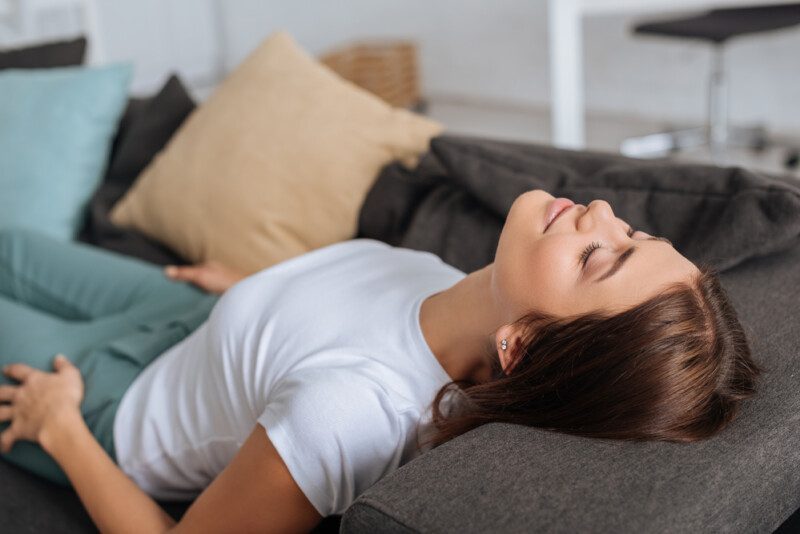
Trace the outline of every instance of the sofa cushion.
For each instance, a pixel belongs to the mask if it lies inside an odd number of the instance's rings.
[[[508,209],[519,194],[536,188],[583,203],[602,198],[612,205],[617,216],[641,231],[668,238],[682,254],[696,263],[709,263],[720,270],[728,269],[752,257],[765,256],[791,247],[800,235],[800,192],[797,187],[738,167],[717,168],[699,164],[679,164],[669,161],[646,161],[623,158],[609,159],[608,155],[576,151],[571,160],[547,147],[481,140],[466,137],[442,136],[431,141],[432,151],[413,173],[393,165],[386,169],[369,192],[360,214],[359,235],[436,253],[455,266],[469,272],[493,261],[497,240]],[[470,239],[471,247],[463,247],[464,239]]]
[[[135,230],[122,228],[113,224],[109,216],[112,206],[124,195],[141,172],[165,145],[195,107],[194,102],[177,75],[172,75],[156,95],[146,98],[135,98],[130,100],[119,126],[112,148],[110,160],[103,182],[95,192],[89,204],[89,209],[79,239],[94,245],[159,264],[185,263],[184,259],[170,249]]]
[[[183,124],[166,148],[139,177],[133,187],[113,209],[110,217],[116,224],[137,229],[172,248],[193,263],[214,259],[248,274],[314,248],[351,238],[355,234],[358,210],[381,167],[393,159],[411,159],[427,149],[429,138],[441,130],[439,123],[394,107],[339,77],[301,50],[288,35],[279,31],[257,48]]]
[[[62,67],[79,65],[83,63],[87,42],[84,36],[69,40],[52,42],[31,46],[0,50],[0,69],[22,69]]]
[[[616,212],[639,228],[665,234],[694,259],[706,259],[723,269],[721,277],[749,337],[755,360],[766,368],[755,397],[742,405],[740,415],[727,429],[708,440],[691,444],[656,442],[636,443],[586,438],[509,424],[486,424],[423,455],[378,482],[355,501],[342,520],[342,532],[496,531],[511,532],[718,532],[772,532],[800,506],[800,390],[797,386],[800,338],[795,311],[800,301],[800,236],[798,227],[800,188],[789,181],[739,169],[634,160],[610,155],[473,139],[439,138],[432,141],[433,151],[414,173],[388,166],[369,193],[361,213],[359,234],[430,251],[469,271],[491,262],[505,211],[518,194],[535,186],[584,202],[599,196],[610,201]],[[702,241],[709,234],[724,242]]]
[[[67,67],[30,70],[8,69],[0,72],[0,193],[0,227],[12,225],[32,228],[61,239],[73,239],[79,231],[87,201],[102,178],[112,139],[125,104],[132,69],[130,65],[114,65],[100,68]]]

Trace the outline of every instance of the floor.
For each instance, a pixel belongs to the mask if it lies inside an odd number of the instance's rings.
[[[428,100],[426,110],[427,114],[445,124],[449,132],[539,143],[550,144],[550,124],[549,111],[545,108],[524,107],[494,103],[467,101],[444,97],[433,97]],[[634,117],[594,113],[589,113],[587,117],[587,149],[618,152],[621,141],[628,137],[662,131],[669,127],[684,127],[688,125],[672,125]],[[776,174],[788,174],[800,180],[800,168],[788,169],[784,165],[789,149],[773,147],[758,153],[744,149],[731,149],[727,154],[726,165],[740,166]],[[704,148],[687,150],[675,156],[676,160],[711,163],[712,159],[708,150]],[[795,139],[785,137],[779,141],[784,144],[800,148],[800,135]]]

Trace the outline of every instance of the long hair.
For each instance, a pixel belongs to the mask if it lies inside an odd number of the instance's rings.
[[[494,379],[484,383],[452,382],[439,389],[432,406],[434,434],[428,441],[436,446],[485,423],[505,421],[580,436],[637,441],[655,440],[685,443],[707,438],[725,428],[736,416],[741,401],[755,395],[755,380],[764,370],[752,360],[746,335],[713,269],[703,265],[695,281],[675,283],[664,292],[618,314],[593,313],[571,318],[556,318],[533,312],[516,321],[523,333],[517,346],[509,346],[512,365],[507,375],[494,355]],[[455,390],[458,403],[446,416],[440,406],[446,394]]]

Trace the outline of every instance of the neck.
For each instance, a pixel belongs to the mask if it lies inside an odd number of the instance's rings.
[[[494,336],[495,332],[502,324],[491,289],[492,264],[473,272],[449,288],[433,295],[423,301],[420,311],[420,323],[425,340],[443,368],[453,380],[469,380],[473,382],[485,382],[491,378],[490,360],[495,357]]]

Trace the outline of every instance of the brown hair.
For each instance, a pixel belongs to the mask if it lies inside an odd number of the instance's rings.
[[[687,442],[708,438],[726,427],[736,416],[741,401],[755,395],[755,380],[764,370],[752,360],[745,333],[713,269],[704,265],[693,284],[682,282],[628,310],[615,314],[594,313],[570,318],[555,318],[533,312],[516,321],[522,327],[521,344],[508,347],[513,365],[506,376],[494,354],[494,378],[486,383],[452,382],[440,389],[432,405],[435,432],[429,441],[435,446],[488,422],[509,422],[581,436],[639,441],[652,440]],[[460,391],[457,408],[445,416],[439,404],[450,390]]]

